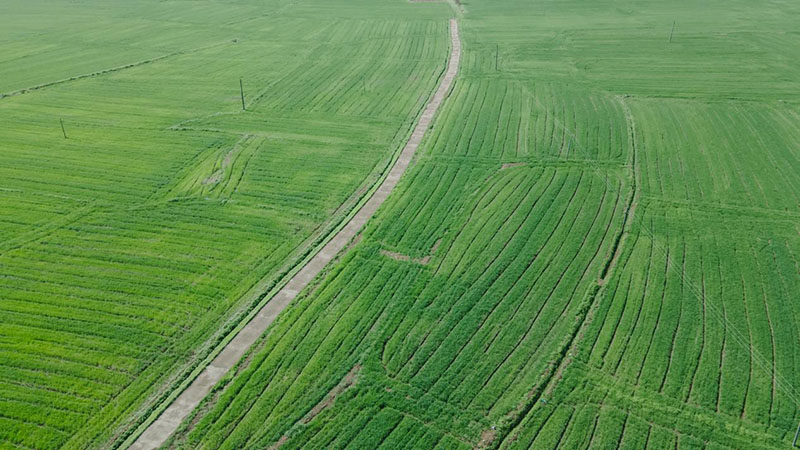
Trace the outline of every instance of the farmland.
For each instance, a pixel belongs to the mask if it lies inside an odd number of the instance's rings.
[[[791,4],[759,2],[549,2],[464,2],[460,20],[465,51],[456,85],[408,174],[353,248],[285,312],[229,378],[222,381],[168,445],[179,448],[305,447],[318,448],[786,448],[800,418],[795,387],[798,307],[790,294],[798,289],[798,178],[800,135],[795,71],[799,36],[790,29],[788,18],[800,12]]]
[[[400,182],[355,240],[303,290],[167,441],[166,448],[529,448],[768,449],[789,447],[800,419],[800,303],[800,63],[799,5],[781,0],[569,0],[425,2],[393,1],[77,2],[11,1],[0,6],[0,426],[0,448],[111,448],[123,444],[249,312],[357,206],[402,148],[445,69],[451,44],[448,20],[457,18],[462,52],[457,78]]]
[[[445,65],[447,50],[446,16],[430,9],[414,15],[389,3],[360,18],[358,5],[323,8],[300,9],[282,16],[284,5],[233,4],[169,2],[98,2],[92,5],[19,1],[0,5],[0,124],[0,309],[0,444],[5,448],[102,448],[119,441],[177,384],[281,275],[350,210],[386,166],[403,141]],[[247,111],[242,113],[238,79],[243,79]]]

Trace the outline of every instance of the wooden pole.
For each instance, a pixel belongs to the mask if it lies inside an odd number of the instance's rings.
[[[61,130],[62,128],[62,133],[64,137],[64,139],[67,139],[67,134],[66,134],[63,122],[63,119],[58,119],[60,120]]]
[[[499,44],[497,44],[496,47],[496,55],[495,66],[495,70],[498,71],[499,50]]]
[[[246,110],[244,95],[243,90],[243,85],[241,77],[240,79],[240,92],[242,105],[242,109],[243,111]]]
[[[673,21],[672,27],[670,33],[669,39],[669,43],[671,43],[672,42],[675,25],[675,21]]]

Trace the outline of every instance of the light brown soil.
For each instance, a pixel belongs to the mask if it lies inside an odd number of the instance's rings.
[[[442,242],[440,238],[434,245],[431,249],[427,255],[421,258],[416,258],[412,259],[410,256],[397,252],[382,249],[381,254],[387,257],[400,261],[411,261],[423,265],[427,265],[430,261]]]
[[[390,258],[401,261],[409,261],[412,259],[407,255],[406,255],[396,252],[385,250],[381,250],[381,254]]]
[[[481,435],[478,445],[478,448],[482,449],[491,447],[496,437],[496,430],[492,428],[484,430]]]
[[[290,438],[284,434],[278,441],[268,448],[270,450],[276,450],[283,446],[288,440]]]
[[[523,162],[516,162],[512,163],[506,163],[502,164],[501,169],[502,170],[510,168],[522,166],[526,165],[527,164]]]
[[[202,181],[203,186],[204,185],[215,184],[219,182],[220,181],[223,174],[223,170],[218,170],[210,176]]]
[[[324,399],[312,408],[312,409],[301,422],[307,424],[314,419],[317,415],[330,406],[335,402],[337,396],[351,387],[357,382],[358,374],[361,368],[361,365],[356,365],[348,372],[338,385],[334,387]]]

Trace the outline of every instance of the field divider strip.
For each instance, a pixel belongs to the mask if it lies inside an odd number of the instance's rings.
[[[536,385],[509,425],[502,430],[503,434],[501,439],[490,444],[490,448],[500,448],[517,438],[518,428],[526,417],[537,405],[541,399],[552,394],[568,366],[576,360],[577,346],[581,341],[587,328],[592,321],[598,304],[598,299],[602,296],[624,249],[625,244],[630,235],[640,193],[637,166],[636,128],[633,117],[622,97],[620,100],[628,128],[628,136],[631,152],[629,162],[630,188],[625,203],[622,224],[611,244],[610,253],[599,274],[600,278],[586,293],[575,322],[566,338],[555,353],[555,365],[547,371],[545,379]],[[574,133],[558,119],[554,119],[554,126],[559,126],[577,146],[576,150],[586,155],[590,171],[606,184],[606,189],[611,192],[620,192],[610,183],[606,174],[602,172],[601,167],[591,163],[590,155],[582,146]],[[548,111],[534,95],[534,102],[538,108]]]
[[[159,448],[211,390],[238,362],[278,316],[297,296],[353,239],[388,197],[408,167],[438,109],[448,94],[458,71],[461,53],[461,46],[456,19],[450,19],[450,35],[451,47],[446,69],[437,89],[427,103],[401,152],[395,157],[390,169],[383,174],[335,230],[331,233],[297,265],[262,300],[219,344],[208,356],[150,415],[120,446],[138,450]]]
[[[115,73],[124,70],[134,68],[153,63],[169,58],[188,54],[209,49],[229,43],[234,41],[228,40],[192,49],[184,50],[180,50],[143,60],[135,62],[100,70],[93,72],[79,75],[75,75],[68,78],[61,79],[40,84],[33,86],[12,91],[5,93],[0,93],[0,100],[6,98],[24,94],[67,83],[100,76]]]

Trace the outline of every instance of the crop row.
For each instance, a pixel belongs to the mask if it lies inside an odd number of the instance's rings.
[[[457,168],[426,161],[412,171],[405,187],[381,214],[402,219],[400,224],[388,219],[376,222],[376,228],[311,291],[291,308],[266,338],[248,365],[193,424],[182,432],[177,442],[186,447],[229,448],[267,445],[277,441],[337,384],[346,370],[364,359],[372,360],[394,383],[411,386],[427,399],[500,422],[517,407],[529,387],[540,381],[557,346],[562,342],[589,287],[594,283],[610,250],[611,230],[622,218],[624,185],[612,175],[606,180],[580,170],[527,167],[503,168],[481,166]],[[358,414],[358,407],[350,405],[323,415],[334,423],[346,424],[344,429],[315,424],[313,439],[331,439],[336,429],[340,440],[363,429],[363,424],[349,415]],[[433,258],[427,263],[396,261],[378,251],[387,241],[392,248],[415,255],[433,251]],[[364,416],[390,435],[403,416],[387,412],[385,423],[372,413]],[[430,242],[441,240],[436,249],[404,249],[402,242]],[[586,237],[580,240],[566,239],[571,233]],[[468,442],[480,439],[472,431]],[[371,444],[382,444],[383,435]]]
[[[259,95],[255,111],[301,112],[317,114],[338,114],[347,116],[386,117],[407,117],[408,112],[422,105],[427,96],[419,93],[432,91],[441,69],[441,54],[447,51],[446,41],[439,38],[447,31],[441,22],[419,22],[412,27],[404,26],[402,22],[370,21],[371,25],[362,27],[363,22],[342,23],[340,27],[325,29],[319,37],[327,45],[318,45],[307,58],[308,64],[288,73]]]
[[[481,157],[503,160],[537,159],[558,160],[602,160],[619,161],[624,160],[628,143],[621,106],[615,100],[573,89],[558,89],[549,83],[529,84],[523,81],[486,78],[464,78],[458,81],[461,85],[442,114],[442,131],[436,135],[435,145],[445,148],[443,155]]]
[[[668,101],[633,101],[633,110],[642,129],[640,145],[648,150],[642,153],[643,193],[650,195],[713,205],[717,204],[778,210],[794,210],[800,201],[800,154],[797,150],[800,139],[800,129],[797,125],[797,112],[789,107],[766,105],[756,105],[734,102],[724,104],[672,100]]]
[[[500,448],[575,449],[605,448],[650,449],[676,448],[681,449],[710,449],[714,450],[747,448],[760,449],[780,448],[787,445],[784,434],[782,443],[780,430],[742,421],[737,417],[724,416],[696,405],[687,405],[663,395],[638,389],[633,385],[575,360],[563,375],[557,388],[545,399],[539,402],[511,435],[504,440]]]
[[[713,219],[692,220],[691,215],[683,211],[652,209],[638,226],[651,229],[637,238],[620,269],[620,274],[610,285],[602,316],[598,317],[596,341],[589,355],[590,363],[623,380],[683,401],[736,417],[781,428],[791,428],[796,411],[794,387],[788,382],[800,368],[792,344],[798,335],[795,318],[800,314],[791,298],[798,286],[791,269],[798,266],[794,249],[797,243],[790,229],[782,233],[764,235],[747,233]],[[682,229],[677,234],[671,223],[690,219],[694,232]],[[736,240],[724,240],[708,230],[724,227],[726,236],[737,236]]]
[[[36,449],[104,447],[124,436],[149,410],[173,377],[179,378],[225,330],[225,323],[256,300],[248,291],[257,284],[269,285],[294,256],[345,211],[339,208],[372,181],[398,146],[445,64],[447,30],[441,21],[411,20],[362,21],[302,10],[290,19],[268,15],[252,4],[232,5],[228,12],[204,2],[170,17],[168,4],[139,9],[128,17],[143,17],[134,28],[153,22],[152,33],[167,26],[159,16],[184,32],[165,32],[162,52],[177,51],[171,57],[0,99],[0,177],[0,323],[0,444]],[[386,80],[371,87],[375,91],[346,90],[339,81],[368,74]],[[113,17],[109,41],[140,38],[122,18]],[[30,80],[83,69],[81,65],[64,65],[44,72],[32,64]],[[291,89],[279,80],[315,84],[318,90]],[[352,116],[384,110],[390,106],[392,113],[377,120]],[[243,78],[248,111],[242,113],[238,77]],[[86,55],[68,46],[62,49],[69,61]],[[294,106],[291,111],[268,102],[279,98]],[[67,15],[64,27],[81,26]],[[116,61],[112,56],[90,61]],[[102,72],[104,65],[85,72]]]

